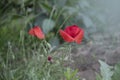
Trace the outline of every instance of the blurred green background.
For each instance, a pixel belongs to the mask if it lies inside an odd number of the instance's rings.
[[[101,19],[100,21],[98,14],[101,14],[95,10],[96,5],[92,5],[95,4],[86,0],[51,0],[53,1],[47,0],[21,0],[23,1],[15,0],[5,0],[0,2],[0,45],[1,49],[4,48],[3,46],[7,45],[8,42],[12,42],[18,44],[19,44],[21,34],[25,34],[24,38],[27,40],[27,33],[29,29],[36,25],[39,25],[43,30],[47,37],[48,43],[49,41],[52,45],[58,45],[61,43],[61,39],[59,37],[59,33],[58,35],[59,29],[66,27],[64,26],[67,26],[75,24],[85,29],[85,33],[84,42],[90,41],[92,39],[90,35],[96,32],[96,27],[94,26],[102,26],[103,24]],[[50,42],[54,41],[54,43],[52,43]]]

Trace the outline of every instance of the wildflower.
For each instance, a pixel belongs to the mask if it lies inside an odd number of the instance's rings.
[[[84,34],[84,30],[76,25],[71,25],[73,26],[69,26],[64,29],[65,30],[60,30],[60,34],[63,39],[67,42],[75,42],[79,44],[80,44],[83,38]]]
[[[37,26],[33,27],[32,29],[30,29],[28,33],[33,36],[35,36],[40,39],[44,39],[45,38],[44,34],[39,26]]]
[[[48,61],[51,62],[52,61],[52,57],[50,56],[48,56]]]

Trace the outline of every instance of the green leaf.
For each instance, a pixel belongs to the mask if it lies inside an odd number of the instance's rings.
[[[54,28],[55,24],[55,22],[53,20],[49,19],[45,19],[43,22],[42,27],[45,34],[46,32],[46,34],[51,30]]]
[[[96,80],[102,80],[102,78],[97,72],[96,76]]]
[[[115,64],[114,73],[112,77],[112,80],[120,80],[120,63],[116,65]]]
[[[76,75],[78,71],[79,70],[72,70],[69,68],[67,68],[67,69],[64,73],[66,80],[78,80],[78,77]]]
[[[70,68],[67,68],[67,70],[64,74],[67,80],[70,80],[71,76],[71,73]]]
[[[113,74],[113,71],[111,69],[113,68],[104,62],[100,60],[99,59],[100,66],[101,64],[100,68],[102,79],[103,80],[113,80],[111,78]]]

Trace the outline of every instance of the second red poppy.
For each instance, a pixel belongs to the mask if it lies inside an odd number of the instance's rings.
[[[37,26],[33,27],[32,29],[30,29],[28,33],[31,35],[35,36],[40,39],[44,39],[45,38],[44,34],[39,26]]]

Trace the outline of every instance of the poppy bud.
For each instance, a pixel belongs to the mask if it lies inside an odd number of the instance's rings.
[[[48,61],[51,62],[52,61],[52,57],[50,56],[48,56]]]
[[[45,37],[40,27],[38,26],[33,27],[32,29],[30,29],[28,33],[31,35],[35,36],[40,39],[44,39]]]

